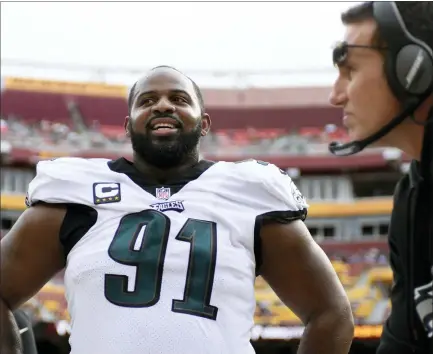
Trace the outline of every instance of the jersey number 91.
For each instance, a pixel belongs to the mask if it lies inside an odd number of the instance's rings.
[[[132,307],[150,307],[159,302],[164,263],[170,230],[170,219],[162,213],[155,210],[145,210],[137,213],[129,214],[122,218],[107,253],[114,261],[124,265],[136,267],[136,274],[134,290],[128,292],[128,277],[124,275],[105,274],[105,297],[112,303],[119,306]],[[210,305],[210,301],[214,279],[217,249],[216,225],[214,222],[192,219],[188,219],[178,234],[175,239],[179,241],[188,242],[190,246],[189,261],[183,299],[172,299],[172,311],[175,312],[193,315],[215,320],[217,316],[218,308]],[[141,244],[136,249],[135,244],[144,226],[145,228]]]

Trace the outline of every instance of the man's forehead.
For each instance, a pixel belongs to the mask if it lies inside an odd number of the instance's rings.
[[[344,41],[352,45],[366,45],[364,46],[374,45],[373,40],[375,32],[377,28],[377,25],[374,20],[365,20],[365,21],[349,24],[346,26],[346,30],[345,34]]]
[[[167,68],[158,68],[151,71],[140,79],[138,81],[136,87],[136,92],[151,91],[179,90],[185,91],[191,94],[194,89],[191,81],[186,76],[179,72],[173,69]]]

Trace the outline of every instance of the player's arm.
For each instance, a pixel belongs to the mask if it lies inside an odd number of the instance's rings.
[[[260,273],[283,302],[300,318],[306,327],[300,345],[298,354],[348,354],[353,336],[354,326],[351,308],[348,298],[327,256],[312,238],[305,224],[300,219],[288,223],[274,222],[268,223],[261,228],[262,262]]]
[[[17,308],[40,290],[45,283],[64,267],[65,262],[63,250],[59,237],[60,229],[67,210],[63,207],[37,204],[24,212],[10,231],[1,241],[0,248],[0,345],[0,354],[14,354],[21,353],[20,336],[12,311]]]

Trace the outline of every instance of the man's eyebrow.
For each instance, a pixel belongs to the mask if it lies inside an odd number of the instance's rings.
[[[191,99],[191,95],[187,92],[185,90],[179,89],[175,89],[171,90],[169,90],[171,93],[175,93],[184,95],[188,97],[190,99]]]
[[[155,91],[146,91],[144,92],[137,92],[136,94],[136,98],[138,98],[142,96],[149,95],[154,95],[158,93]]]
[[[144,96],[149,95],[156,95],[160,94],[156,91],[152,90],[149,91],[139,92],[136,94],[136,97]],[[190,94],[184,90],[180,89],[172,89],[167,91],[169,91],[169,93],[173,93],[182,94],[187,96],[190,97]]]

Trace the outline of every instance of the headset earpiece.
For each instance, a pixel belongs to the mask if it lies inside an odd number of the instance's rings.
[[[396,75],[401,86],[406,90],[408,94],[417,96],[425,93],[433,88],[433,58],[426,49],[421,46],[414,44],[409,44],[402,48],[395,59]]]
[[[429,91],[433,91],[433,51],[427,44],[411,35],[407,29],[395,3],[396,2],[373,2],[373,9],[374,17],[377,24],[381,36],[388,46],[385,63],[385,73],[390,87],[394,94],[400,99],[406,99],[410,96],[423,96]]]

